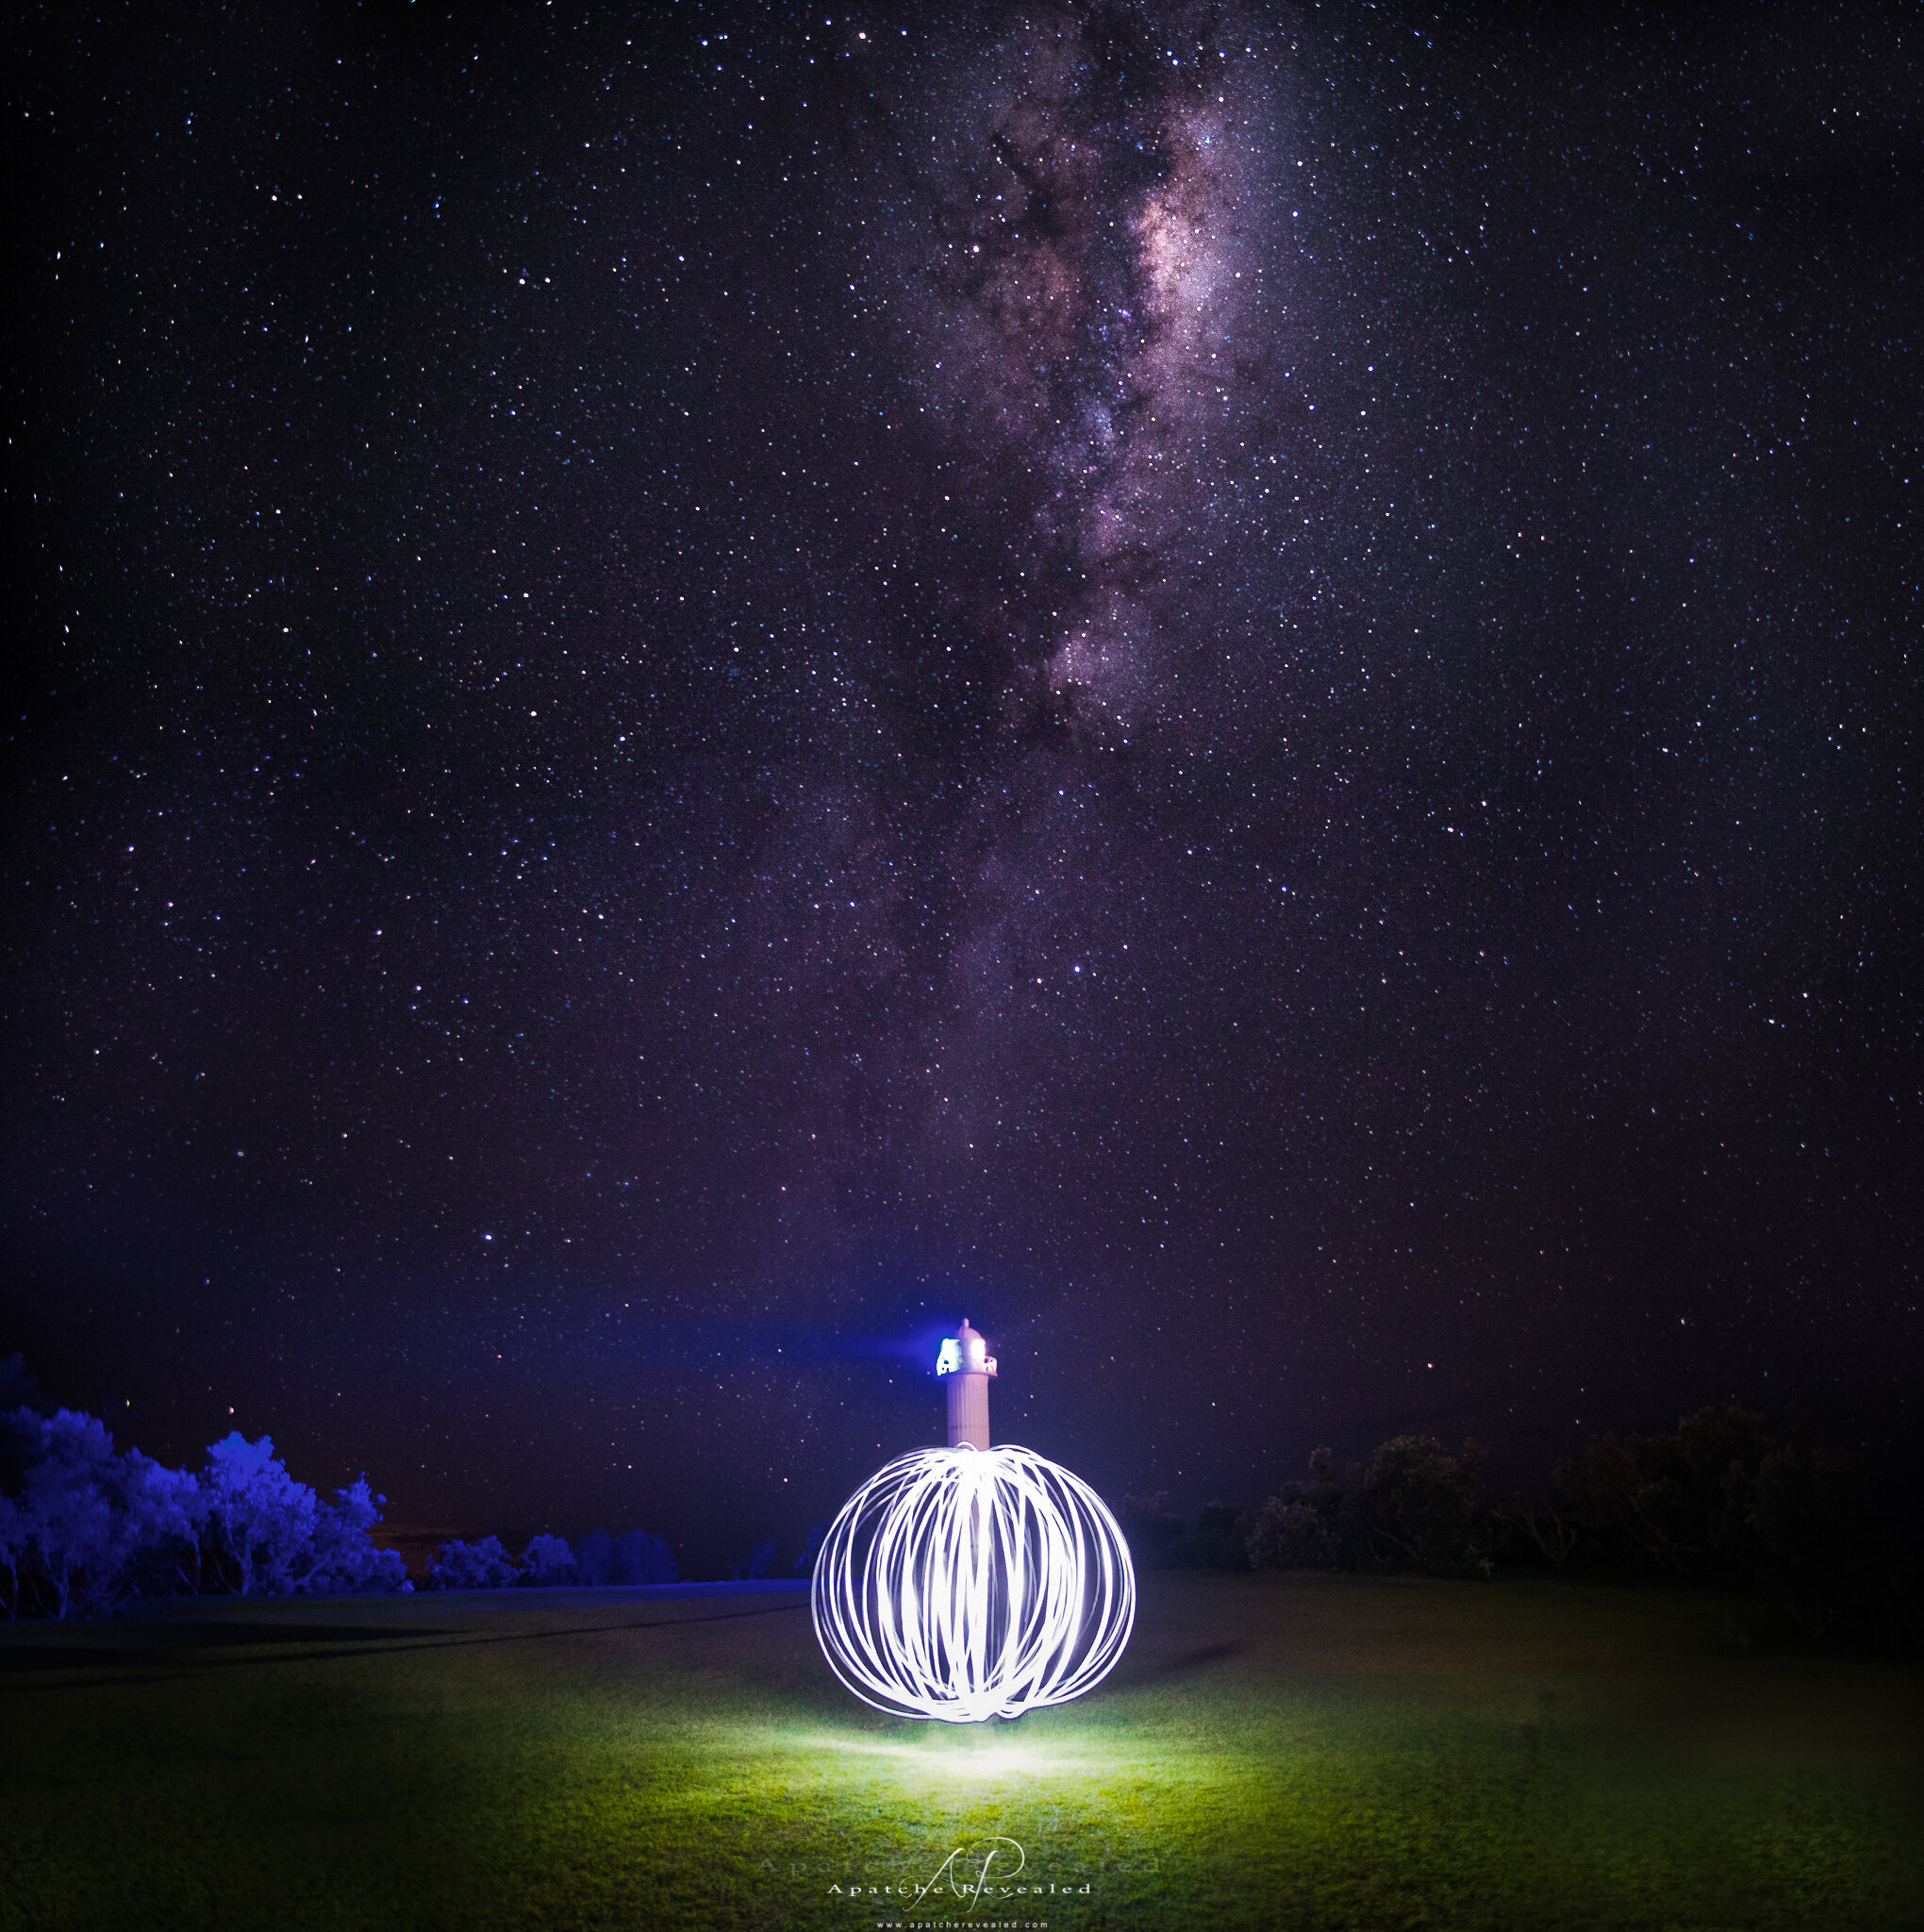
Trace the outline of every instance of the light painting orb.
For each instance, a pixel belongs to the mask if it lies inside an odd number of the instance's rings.
[[[1007,1443],[983,1450],[966,1444],[913,1451],[887,1464],[850,1497],[823,1540],[814,1574],[810,1602],[818,1640],[837,1677],[860,1700],[887,1714],[956,1723],[1006,1719],[1081,1696],[1114,1668],[1133,1628],[1136,1594],[1132,1564],[1120,1526],[1093,1491],[1069,1471],[1024,1448]]]

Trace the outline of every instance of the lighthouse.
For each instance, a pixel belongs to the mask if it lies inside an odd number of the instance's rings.
[[[997,1374],[995,1359],[987,1354],[985,1339],[970,1326],[965,1315],[957,1333],[942,1342],[936,1373],[948,1380],[948,1441],[951,1447],[968,1443],[982,1451],[990,1448],[988,1411],[988,1383]]]
[[[949,1442],[907,1451],[884,1466],[848,1499],[821,1539],[810,1584],[811,1619],[828,1666],[854,1698],[891,1716],[957,1723],[1006,1719],[1081,1696],[1109,1674],[1130,1638],[1136,1605],[1134,1572],[1124,1534],[1095,1491],[1067,1469],[1018,1444],[989,1445],[988,1386],[997,1370],[985,1340],[965,1319],[940,1345],[936,1374],[947,1382]]]

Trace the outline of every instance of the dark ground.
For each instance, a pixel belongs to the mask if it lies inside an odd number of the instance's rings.
[[[926,1882],[955,1848],[1004,1842],[991,1879],[1059,1888],[987,1900],[979,1913],[1082,1932],[1103,1927],[1823,1928],[1913,1926],[1924,1914],[1916,1824],[1924,1791],[1924,1677],[1914,1666],[1743,1652],[1733,1602],[1714,1595],[1547,1585],[1152,1574],[1125,1660],[1090,1698],[1003,1726],[959,1728],[886,1721],[842,1695],[818,1655],[800,1592],[665,1598],[620,1590],[207,1605],[133,1624],[0,1630],[9,1879],[0,1901],[6,1929],[98,1927],[854,1927],[901,1919],[910,1895],[869,1889]],[[967,1900],[947,1899],[905,1923],[961,1923]]]

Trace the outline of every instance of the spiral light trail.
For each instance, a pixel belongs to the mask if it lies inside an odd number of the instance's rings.
[[[833,1524],[820,1553],[811,1591],[817,1639],[838,1678],[861,1701],[890,1714],[959,1723],[1011,1717],[1083,1695],[1113,1668],[1129,1638],[1136,1611],[1133,1569],[1120,1527],[1096,1494],[1074,1474],[1025,1448],[1005,1443],[983,1451],[966,1444],[910,1452],[884,1467],[851,1496]]]

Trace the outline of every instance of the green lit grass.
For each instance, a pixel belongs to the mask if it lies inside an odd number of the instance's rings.
[[[953,1847],[1002,1833],[1025,1847],[1028,1882],[1077,1890],[985,1904],[974,1918],[1093,1927],[1823,1928],[1924,1924],[1924,1674],[1895,1665],[1737,1655],[1717,1598],[1548,1586],[1153,1574],[1134,1643],[1114,1677],[1083,1703],[1002,1725],[958,1728],[887,1721],[847,1699],[820,1660],[801,1596],[662,1601],[614,1592],[216,1606],[156,1624],[0,1630],[0,1924],[9,1927],[760,1927],[964,1924],[968,1906],[829,1890],[926,1879]]]

